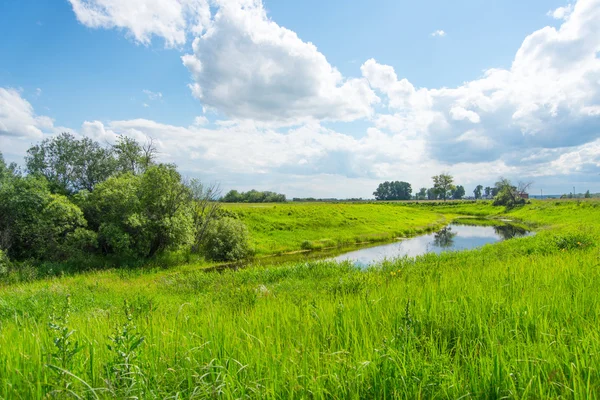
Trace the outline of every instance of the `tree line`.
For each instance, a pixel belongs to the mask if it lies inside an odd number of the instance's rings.
[[[429,188],[423,187],[413,195],[411,184],[403,181],[388,181],[381,183],[373,194],[377,200],[434,200],[463,199],[466,193],[464,186],[454,184],[454,178],[448,173],[442,173],[432,177],[433,186]],[[484,198],[493,199],[495,205],[513,206],[524,204],[525,200],[525,193],[532,183],[530,182],[520,182],[515,186],[507,179],[500,177],[493,187],[488,186],[484,188],[482,185],[477,185],[473,192],[475,200]]]
[[[461,185],[455,186],[453,183],[454,178],[447,173],[443,173],[432,177],[433,187],[429,188],[422,187],[413,197],[412,193],[413,191],[410,183],[402,181],[388,181],[381,183],[373,194],[376,200],[433,200],[462,199],[465,195],[465,188]]]
[[[26,153],[24,170],[15,164],[7,165],[0,152],[0,255],[14,261],[57,262],[73,259],[87,260],[92,256],[120,261],[149,258],[168,250],[186,250],[214,260],[231,260],[245,257],[250,251],[246,227],[234,216],[223,212],[220,208],[218,187],[183,178],[174,164],[156,163],[157,151],[151,140],[144,144],[125,136],[120,136],[114,145],[103,145],[88,138],[78,139],[67,132],[32,146]]]
[[[229,191],[226,195],[222,197],[221,201],[225,202],[236,203],[269,203],[286,202],[286,195],[269,191],[258,191],[254,189],[246,192],[238,192],[237,190],[233,190]]]

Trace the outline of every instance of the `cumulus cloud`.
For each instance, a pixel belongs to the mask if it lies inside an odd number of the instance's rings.
[[[313,44],[302,41],[296,33],[280,26],[268,18],[261,0],[241,0],[237,1],[219,1],[219,6],[205,34],[196,38],[193,43],[193,53],[182,56],[183,62],[193,76],[193,82],[190,86],[194,95],[208,108],[215,109],[231,118],[265,121],[276,121],[292,124],[314,120],[333,120],[348,121],[373,115],[372,105],[379,100],[364,79],[345,79],[337,69],[330,65],[326,58]]]
[[[375,89],[388,96],[390,108],[397,110],[392,117],[376,116],[377,121],[394,120],[398,124],[418,120],[427,121],[427,126],[420,126],[420,133],[426,137],[430,154],[439,161],[456,162],[462,159],[474,162],[502,159],[511,164],[519,164],[518,152],[584,145],[600,136],[600,115],[597,111],[600,104],[600,6],[600,0],[580,0],[574,7],[570,16],[559,28],[545,27],[529,35],[518,50],[510,69],[492,69],[485,72],[484,76],[455,88],[417,89],[406,79],[398,79],[392,67],[378,64],[375,60],[368,60],[362,67],[363,74]]]
[[[443,30],[437,30],[431,33],[432,38],[433,37],[442,37],[446,36],[446,32]]]
[[[22,97],[20,92],[14,89],[8,88],[0,88],[0,136],[7,136],[22,137],[30,139],[40,139],[44,131],[53,130],[53,122],[49,117],[43,116],[36,116],[32,106],[27,100]]]
[[[125,30],[132,39],[141,44],[148,45],[154,36],[163,38],[167,47],[173,47],[180,46],[186,43],[188,32],[201,33],[210,16],[210,10],[207,0],[69,0],[79,22],[91,28],[115,28]]]
[[[571,4],[566,5],[568,6],[559,7],[554,10],[550,10],[547,14],[547,15],[552,17],[555,19],[565,19],[569,17],[573,10],[573,5]]]
[[[85,123],[81,131],[98,138],[123,134],[156,137],[165,160],[174,161],[187,170],[213,174],[231,182],[250,176],[262,182],[284,176],[293,180],[290,187],[315,177],[335,188],[336,182],[368,182],[401,177],[416,184],[429,184],[431,174],[448,169],[462,183],[493,181],[498,175],[539,177],[598,174],[600,126],[600,0],[584,0],[552,11],[550,15],[562,21],[560,27],[544,27],[527,36],[516,53],[509,69],[488,69],[482,76],[456,87],[431,88],[419,87],[397,74],[393,67],[369,59],[360,67],[361,77],[345,78],[312,43],[303,42],[295,33],[270,20],[260,0],[212,0],[212,10],[202,0],[144,0],[144,13],[135,13],[143,0],[70,0],[78,19],[87,26],[124,29],[138,43],[149,44],[153,36],[163,37],[167,46],[179,46],[194,36],[192,51],[181,58],[191,77],[190,89],[205,110],[213,111],[222,119],[209,128],[205,117],[198,117],[190,127],[174,126],[143,119]],[[372,124],[361,136],[346,135],[324,127],[326,121],[351,121],[367,117]],[[445,36],[440,29],[431,35]]]

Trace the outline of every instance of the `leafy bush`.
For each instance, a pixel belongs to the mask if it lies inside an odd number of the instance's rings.
[[[8,273],[10,265],[10,260],[9,260],[7,255],[2,251],[4,250],[0,250],[0,276],[6,275]]]
[[[217,261],[233,261],[242,259],[246,257],[251,253],[250,248],[248,231],[243,222],[229,217],[225,217],[215,221],[207,230],[203,247],[207,259]]]

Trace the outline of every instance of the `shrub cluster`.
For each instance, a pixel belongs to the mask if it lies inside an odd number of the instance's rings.
[[[7,166],[0,152],[0,269],[7,269],[8,257],[18,262],[27,260],[38,264],[77,259],[85,261],[91,257],[108,257],[122,261],[150,258],[163,251],[183,248],[198,251],[204,249],[209,258],[215,260],[230,260],[245,257],[249,250],[247,231],[240,221],[220,220],[214,188],[205,188],[198,181],[185,182],[174,165],[154,163],[155,151],[151,145],[141,145],[132,139],[121,137],[115,145],[104,147],[86,138],[79,140],[68,134],[63,134],[30,148],[26,160],[26,169],[22,172],[15,164]],[[219,238],[221,244],[217,247],[215,237]]]

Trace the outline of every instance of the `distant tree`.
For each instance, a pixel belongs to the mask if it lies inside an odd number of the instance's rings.
[[[437,192],[435,188],[431,188],[427,189],[427,199],[430,200],[435,200],[439,197]]]
[[[475,199],[481,199],[482,197],[482,192],[483,186],[481,185],[477,185],[473,192],[474,194]]]
[[[447,173],[443,173],[432,177],[434,184],[434,188],[440,197],[445,201],[447,198],[455,188],[453,184],[453,177]]]
[[[423,186],[415,196],[417,200],[426,200],[427,198],[427,188],[424,187]]]
[[[412,190],[411,186],[408,182],[398,181],[394,181],[390,182],[386,181],[386,182],[380,184],[377,189],[373,194],[377,200],[410,200],[411,198]]]
[[[233,203],[240,202],[242,201],[242,197],[238,191],[236,190],[230,190],[222,199],[223,202],[228,202]]]
[[[584,198],[591,198],[591,195],[589,190],[588,189],[585,193]]]
[[[241,193],[236,190],[232,190],[227,193],[220,201],[233,203],[235,202],[242,203],[240,202],[251,203],[278,202],[286,202],[286,195],[268,191],[261,192],[253,189],[247,192],[241,192]]]
[[[532,182],[519,182],[517,186],[512,185],[511,181],[505,178],[500,177],[499,181],[494,185],[497,190],[497,193],[494,199],[494,205],[498,206],[499,205],[505,206],[509,208],[525,204],[524,196],[527,190],[532,184]]]
[[[454,190],[451,191],[453,200],[454,199],[462,199],[465,195],[466,193],[464,187],[461,185],[457,185]]]
[[[492,188],[490,186],[486,186],[484,190],[484,194],[487,198],[488,197],[491,195]]]

